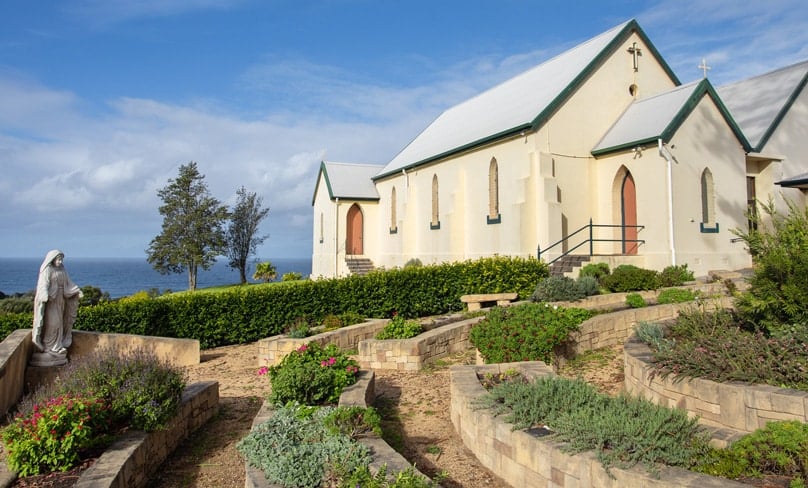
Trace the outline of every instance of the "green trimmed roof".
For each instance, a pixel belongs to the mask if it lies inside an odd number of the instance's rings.
[[[325,183],[331,200],[339,199],[354,200],[379,201],[379,195],[371,178],[379,171],[381,165],[351,163],[342,163],[321,161],[320,172],[323,178],[318,178],[318,182],[315,188],[312,204],[314,204],[320,181]]]
[[[626,150],[645,144],[654,143],[659,139],[668,142],[674,134],[705,95],[711,98],[718,108],[728,125],[747,151],[749,147],[749,143],[708,80],[706,78],[700,81],[690,83],[650,97],[633,102],[593,149],[591,154],[598,156],[613,152]]]
[[[429,163],[454,154],[506,137],[519,134],[522,130],[534,130],[542,126],[562,104],[566,102],[592,73],[629,37],[635,33],[641,38],[648,49],[676,85],[681,83],[634,19],[630,20],[607,31],[527,71],[445,111],[397,155],[376,175],[376,179]]]

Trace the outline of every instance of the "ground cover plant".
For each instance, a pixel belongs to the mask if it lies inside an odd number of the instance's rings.
[[[251,465],[261,470],[269,481],[290,488],[313,488],[324,487],[353,488],[359,486],[366,488],[428,488],[436,485],[409,469],[398,473],[388,473],[385,466],[376,474],[370,472],[371,450],[357,441],[361,436],[381,435],[380,418],[375,409],[359,407],[313,407],[290,403],[275,410],[271,418],[259,425],[237,444],[237,448]]]
[[[647,401],[622,394],[613,397],[600,393],[592,386],[583,381],[556,377],[544,377],[531,382],[519,381],[506,381],[493,386],[489,392],[477,401],[477,408],[490,408],[495,415],[503,415],[505,421],[512,424],[514,429],[526,429],[541,425],[551,432],[554,440],[562,443],[562,449],[570,453],[593,451],[607,470],[612,467],[629,468],[640,463],[653,474],[657,473],[657,464],[690,468],[707,452],[707,435],[700,430],[696,419],[690,419],[684,411],[658,406]]]
[[[317,405],[336,404],[343,389],[357,381],[358,363],[333,344],[323,346],[316,342],[303,345],[283,358],[279,364],[268,368],[264,367],[259,370],[260,375],[268,374],[272,389],[269,400],[276,405],[282,405],[292,401],[305,405]]]
[[[496,363],[518,361],[542,361],[552,364],[553,356],[553,349],[564,342],[572,331],[577,330],[581,323],[596,314],[586,309],[558,307],[540,303],[524,303],[507,307],[493,307],[485,318],[472,327],[470,333],[470,341],[479,351],[487,363]]]
[[[808,344],[792,336],[771,337],[758,330],[747,330],[730,309],[707,312],[699,308],[680,312],[679,317],[660,330],[664,330],[664,342],[658,339],[648,341],[653,353],[653,366],[656,373],[663,376],[672,375],[676,377],[700,377],[719,382],[738,381],[799,389],[808,391]]]

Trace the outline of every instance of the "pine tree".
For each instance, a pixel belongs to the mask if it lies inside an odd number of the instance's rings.
[[[163,217],[162,232],[152,240],[147,251],[149,263],[161,274],[188,272],[189,290],[196,290],[198,268],[209,269],[215,262],[217,256],[224,254],[227,248],[227,244],[224,226],[229,214],[227,208],[209,194],[208,186],[204,183],[204,176],[199,173],[196,162],[180,166],[178,177],[169,181],[167,186],[159,190],[158,194],[163,201],[163,205],[158,208]]]

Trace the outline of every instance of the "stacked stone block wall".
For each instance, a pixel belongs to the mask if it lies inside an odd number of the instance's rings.
[[[607,472],[593,454],[587,452],[575,455],[565,454],[559,444],[549,439],[537,438],[504,422],[501,417],[492,416],[490,410],[475,408],[474,401],[486,393],[476,374],[492,373],[497,374],[516,368],[529,377],[553,375],[552,369],[542,363],[527,363],[510,363],[481,366],[453,366],[451,370],[451,421],[466,447],[470,449],[481,463],[515,488],[539,487],[554,488],[581,487],[603,488],[678,487],[702,488],[719,487],[740,487],[748,486],[734,481],[702,475],[677,468],[662,467],[658,479],[648,474],[642,466],[626,470],[614,468]]]
[[[23,393],[25,385],[26,366],[33,350],[30,329],[13,330],[0,344],[0,416],[4,417],[19,400]]]
[[[312,342],[316,342],[323,345],[335,343],[340,349],[350,349],[357,348],[360,341],[373,338],[390,321],[386,319],[375,319],[361,323],[321,333],[305,338],[291,338],[284,335],[262,339],[258,341],[258,366],[272,366],[277,364],[288,354],[303,345]]]
[[[130,431],[114,442],[91,467],[80,478],[75,487],[80,488],[137,488],[146,486],[150,477],[177,447],[180,443],[214,416],[218,410],[219,395],[217,382],[204,382],[191,385],[184,390],[180,411],[166,429],[148,433],[140,431]]]
[[[642,397],[660,405],[685,409],[692,416],[698,415],[702,424],[749,433],[765,426],[767,422],[777,420],[797,420],[804,423],[808,422],[808,392],[763,385],[753,385],[733,382],[723,383],[697,378],[679,380],[671,376],[665,378],[654,374],[651,364],[652,354],[647,345],[633,338],[624,345],[625,367],[625,389],[633,395]]]
[[[480,321],[484,317],[475,317],[435,328],[427,331],[411,339],[400,339],[380,340],[370,339],[359,342],[358,359],[361,368],[368,368],[376,370],[399,370],[416,371],[421,369],[424,365],[455,353],[466,351],[472,348],[469,338],[469,333],[472,326]]]

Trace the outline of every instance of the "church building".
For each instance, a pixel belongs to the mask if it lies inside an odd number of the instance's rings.
[[[321,162],[313,198],[313,244],[312,277],[336,277],[373,268],[400,267],[415,259],[427,264],[500,256],[538,257],[548,263],[568,255],[587,255],[592,262],[629,263],[652,270],[685,263],[698,277],[714,269],[738,269],[752,265],[748,251],[730,230],[748,226],[746,210],[756,201],[791,199],[803,204],[808,185],[808,95],[805,90],[808,62],[716,89],[707,78],[683,85],[634,19],[615,27],[442,113],[386,165]]]

